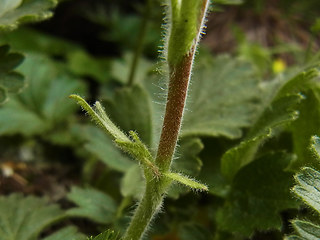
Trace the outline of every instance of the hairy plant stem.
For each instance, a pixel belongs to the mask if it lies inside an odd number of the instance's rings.
[[[128,86],[132,86],[133,85],[136,71],[143,49],[144,42],[146,34],[148,28],[148,24],[152,9],[152,1],[154,0],[146,0],[146,5],[144,11],[144,16],[140,27],[135,50],[131,65],[127,84]]]
[[[148,227],[153,218],[161,206],[164,197],[164,193],[167,187],[171,182],[163,177],[158,178],[152,178],[148,181],[147,179],[145,193],[138,206],[133,217],[129,226],[122,240],[139,240]]]
[[[168,46],[167,58],[169,70],[169,82],[167,100],[165,114],[155,163],[160,170],[160,174],[157,178],[152,171],[145,170],[146,187],[144,195],[140,203],[122,240],[137,240],[141,239],[149,224],[159,209],[161,205],[168,187],[172,182],[163,175],[169,172],[171,163],[175,150],[181,125],[192,67],[196,46],[200,37],[201,28],[203,23],[209,0],[181,0],[180,2],[176,0],[171,0],[172,13],[171,20],[170,36],[168,40]],[[183,41],[181,49],[174,46],[179,46],[179,41]],[[189,20],[189,24],[187,28],[184,27]],[[173,52],[178,50],[178,55]],[[189,46],[185,51],[185,46]],[[181,14],[178,12],[181,8]],[[190,29],[190,35],[187,34]],[[186,35],[186,38],[180,36]]]
[[[173,157],[181,125],[185,104],[188,88],[192,65],[194,53],[194,49],[192,49],[189,54],[185,55],[181,63],[174,66],[169,66],[170,77],[168,89],[167,101],[164,119],[162,129],[158,150],[156,160],[157,164],[162,171],[168,171],[170,167],[172,157]]]
[[[164,119],[156,159],[156,163],[161,170],[168,171],[170,168],[171,163],[175,150],[182,121],[183,115],[192,67],[196,48],[199,41],[209,0],[198,0],[200,10],[197,15],[196,34],[192,41],[193,43],[187,53],[183,53],[182,57],[176,56],[181,61],[177,62],[171,57],[174,56],[175,47],[170,47],[176,45],[175,41],[180,37],[180,31],[188,31],[188,29],[184,29],[184,23],[188,21],[187,17],[183,15],[183,19],[180,19],[180,27],[172,27],[169,41],[168,50],[169,82],[166,107]],[[191,11],[193,11],[192,7],[190,4],[185,12],[189,14],[190,8],[191,6]],[[171,0],[173,6],[177,4],[176,0]],[[172,21],[179,21],[173,17],[172,15]],[[188,5],[192,1],[186,1]],[[173,13],[178,10],[172,9]],[[183,5],[185,1],[181,1]],[[179,51],[175,54],[179,55]]]

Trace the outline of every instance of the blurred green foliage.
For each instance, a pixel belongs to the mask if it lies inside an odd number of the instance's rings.
[[[144,6],[142,1],[62,1],[58,7],[55,18],[48,22],[8,31],[25,22],[17,6],[0,5],[0,26],[3,26],[4,12],[13,7],[14,20],[0,36],[0,93],[3,100],[9,97],[10,101],[0,106],[0,140],[6,143],[6,153],[13,154],[10,149],[33,148],[26,144],[32,140],[41,151],[30,164],[36,168],[41,163],[40,159],[49,159],[48,144],[56,153],[54,162],[46,161],[48,165],[59,163],[72,170],[77,179],[60,179],[76,186],[67,189],[61,202],[66,211],[35,197],[23,197],[19,195],[1,196],[0,206],[2,217],[0,221],[8,225],[2,230],[24,235],[19,239],[34,240],[43,233],[42,239],[85,239],[78,231],[93,235],[109,227],[123,233],[136,200],[140,198],[145,183],[137,164],[126,154],[121,153],[104,133],[79,113],[78,107],[67,97],[74,92],[89,99],[100,99],[112,120],[125,131],[136,130],[143,141],[154,151],[157,145],[164,107],[167,80],[164,76],[167,70],[157,56],[161,41],[162,7],[154,7],[148,19],[149,26],[145,36],[142,55],[135,71],[134,86],[127,85],[133,58],[137,47]],[[192,177],[197,177],[209,185],[210,193],[193,196],[182,186],[170,190],[162,213],[155,221],[147,239],[209,240],[246,239],[259,239],[258,235],[268,236],[272,232],[275,240],[287,234],[289,229],[287,215],[292,212],[296,215],[299,209],[299,203],[290,193],[294,174],[303,166],[319,167],[309,148],[310,137],[319,133],[320,86],[319,81],[320,53],[313,48],[282,43],[270,47],[248,39],[247,31],[234,24],[231,29],[237,41],[235,53],[218,56],[212,55],[205,45],[200,47],[196,59],[178,148],[172,168]],[[297,1],[279,0],[275,6],[289,19],[302,16],[310,33],[310,41],[317,43],[319,30],[319,14],[320,4],[319,0]],[[230,4],[238,4],[232,8],[253,10],[261,14],[270,2],[263,0],[255,1],[240,1],[216,1],[212,6],[213,10],[220,11],[227,10]],[[47,227],[67,218],[70,226],[48,235]],[[41,16],[48,17],[54,5],[40,6]],[[4,164],[8,159],[4,153],[0,163],[3,178],[13,178],[5,175]],[[31,214],[37,215],[39,206],[43,206],[43,222]],[[92,239],[104,239],[115,235],[108,232]],[[65,152],[71,152],[69,162],[63,162]],[[291,62],[287,63],[280,54],[289,54]],[[31,219],[28,224],[20,220],[26,217]],[[25,1],[21,7],[38,1]],[[11,157],[23,161],[15,152]],[[91,28],[96,31],[86,36]],[[42,20],[33,16],[29,20]],[[295,229],[302,227],[295,222]],[[87,224],[81,225],[79,218]],[[30,184],[35,182],[26,177]],[[48,4],[54,1],[43,1]]]

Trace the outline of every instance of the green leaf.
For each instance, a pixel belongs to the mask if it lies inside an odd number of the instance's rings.
[[[117,210],[117,205],[111,197],[104,193],[97,190],[88,188],[84,189],[77,187],[72,187],[71,192],[67,196],[68,199],[76,204],[78,207],[70,209],[66,212],[68,216],[76,217],[80,217],[87,218],[98,223],[103,224],[107,224],[113,222],[115,216],[116,208]]]
[[[200,62],[196,64],[191,82],[181,134],[182,137],[189,136],[224,136],[230,138],[239,138],[242,134],[242,128],[250,126],[257,114],[259,106],[258,104],[261,93],[258,80],[254,74],[254,71],[251,65],[242,61],[225,56],[220,56],[214,59],[210,56],[201,56],[198,57]]]
[[[280,212],[284,210],[297,207],[297,203],[290,194],[290,188],[292,185],[292,173],[286,171],[287,166],[292,160],[294,156],[281,152],[276,153],[270,153],[251,163],[240,170],[232,182],[228,196],[223,207],[218,210],[216,217],[219,229],[225,231],[231,232],[236,236],[249,237],[256,231],[265,231],[273,229],[280,229],[282,225],[281,221]]]
[[[76,111],[76,106],[67,97],[73,92],[84,93],[84,86],[79,80],[72,77],[64,71],[55,63],[44,56],[36,55],[28,55],[25,61],[19,68],[20,72],[27,77],[28,87],[22,93],[17,96],[11,97],[11,100],[0,109],[0,134],[21,134],[27,136],[38,134],[48,133],[50,130],[54,130],[58,127],[62,128],[68,126],[60,123],[66,123],[68,116]]]
[[[284,240],[305,240],[307,239],[297,236],[294,235],[286,237],[285,236]]]
[[[320,167],[320,162],[315,160],[311,154],[309,149],[310,139],[313,135],[320,135],[320,85],[314,85],[308,90],[303,92],[305,99],[301,104],[298,109],[299,113],[299,118],[292,125],[290,129],[292,133],[294,151],[297,155],[297,159],[290,167],[297,170],[306,165],[316,167]]]
[[[309,141],[312,135],[316,134],[320,134],[319,126],[320,124],[320,86],[318,81],[319,77],[319,70],[316,68],[307,68],[307,70],[285,76],[281,79],[277,79],[271,83],[275,86],[269,90],[275,99],[279,99],[285,96],[299,93],[304,96],[304,100],[298,105],[296,109],[299,113],[299,118],[290,125],[290,129],[292,133],[294,151],[297,155],[296,160],[291,164],[290,169],[297,170],[303,166],[312,164],[319,166],[312,158],[308,149],[309,147]],[[314,65],[317,66],[319,62]]]
[[[67,60],[69,63],[68,68],[74,73],[81,76],[88,76],[92,77],[97,80],[101,83],[106,82],[109,76],[106,70],[109,66],[109,60],[101,58],[95,58],[88,53],[84,50],[82,49],[78,49],[80,50],[75,50],[67,52]]]
[[[124,197],[128,197],[133,196],[135,199],[140,200],[144,192],[145,186],[145,181],[143,177],[143,174],[139,165],[135,164],[126,171],[121,181],[121,185],[120,189],[121,193]]]
[[[81,46],[63,39],[42,33],[31,29],[24,28],[20,28],[12,32],[6,32],[0,40],[0,43],[4,42],[9,42],[13,49],[23,52],[29,52],[45,54],[54,57],[60,56],[62,60],[63,58],[64,67],[76,75],[81,76],[90,77],[102,83],[110,79],[110,60],[102,57],[95,57],[90,54],[84,49]]]
[[[105,112],[103,108],[100,103],[97,100],[92,108],[84,99],[77,95],[73,94],[69,96],[69,97],[75,100],[92,119],[97,125],[98,125],[108,134],[114,139],[118,139],[123,141],[126,142],[130,142],[130,141],[124,133],[118,128],[116,126],[110,119]]]
[[[52,9],[57,5],[57,0],[0,0],[0,30],[12,30],[18,27],[22,23],[39,21],[44,20],[52,16]]]
[[[8,93],[16,93],[20,92],[23,87],[25,86],[24,77],[19,73],[13,70],[24,60],[24,56],[18,53],[9,53],[9,49],[10,49],[8,45],[2,45],[4,46],[0,46],[0,104],[5,102],[6,101],[8,97]]]
[[[142,164],[145,169],[149,169],[152,177],[155,176],[160,176],[158,168],[154,163],[154,159],[148,149],[141,141],[136,133],[132,131],[129,132],[131,139],[130,139],[118,128],[116,126],[110,119],[105,112],[99,101],[95,103],[94,108],[91,108],[89,104],[83,99],[79,96],[74,94],[69,97],[75,99],[78,103],[90,116],[99,126],[101,126],[104,131],[112,137],[117,146],[121,148],[124,151],[128,153]]]
[[[42,239],[43,240],[85,240],[87,239],[83,234],[79,233],[76,227],[70,226],[62,229],[49,236]]]
[[[15,240],[19,239],[28,240],[35,240],[44,229],[55,222],[65,217],[64,213],[57,205],[53,204],[49,205],[47,200],[31,196],[25,197],[19,194],[13,194],[7,197],[1,196],[0,199],[0,240]]]
[[[111,76],[116,80],[123,84],[127,83],[130,71],[131,63],[133,58],[133,54],[129,52],[128,52],[126,53],[125,53],[122,59],[113,61],[112,63],[111,70]],[[134,83],[141,83],[146,77],[148,72],[153,65],[151,62],[144,58],[141,58],[138,66],[136,70],[134,79],[133,80]],[[120,24],[123,24],[122,20]],[[132,32],[132,28],[130,31]]]
[[[317,212],[319,217],[320,211],[320,172],[317,171],[309,167],[304,167],[299,173],[295,175],[295,178],[297,185],[294,186],[293,191],[295,194],[301,198],[301,200],[311,207]],[[302,220],[294,220],[292,223],[296,233],[299,236],[290,236],[286,239],[299,239],[312,240],[320,238],[320,226],[308,221]],[[318,161],[320,160],[320,143],[318,137],[313,137],[313,142],[311,148],[314,154]]]
[[[191,188],[195,190],[204,191],[208,191],[208,187],[205,185],[200,183],[195,180],[182,175],[182,174],[172,172],[164,173],[164,175],[168,178],[173,181],[175,181],[186,186]]]
[[[202,142],[199,138],[185,138],[180,141],[176,151],[177,151],[176,156],[172,163],[171,168],[173,172],[178,172],[184,175],[196,177],[199,173],[203,165],[201,160],[198,155],[203,150],[204,146]],[[190,191],[190,188],[184,187],[182,185],[172,184],[169,188],[168,192],[168,196],[172,198],[176,199],[181,195],[179,194],[184,194]]]
[[[129,132],[131,139],[131,141],[129,141],[115,140],[116,144],[124,151],[128,153],[134,158],[140,162],[145,170],[150,170],[153,176],[159,177],[160,173],[158,168],[155,164],[153,157],[146,146],[143,144],[136,133],[132,131]]]
[[[295,219],[292,223],[296,232],[303,238],[309,240],[315,240],[320,238],[320,226],[316,225],[306,221],[296,220]]]
[[[122,88],[116,91],[114,96],[112,100],[108,100],[102,102],[111,118],[115,122],[126,132],[133,130],[137,132],[144,143],[150,146],[152,139],[152,122],[151,101],[149,96],[147,92],[139,85],[134,85],[136,86]]]
[[[190,176],[197,176],[201,169],[202,163],[198,155],[201,151],[203,149],[203,145],[200,139],[196,138],[184,138],[179,143],[179,147],[177,156],[174,160],[171,168],[173,171],[182,173],[182,174]],[[124,196],[133,196],[139,200],[144,190],[145,182],[142,176],[141,169],[136,165],[134,165],[126,172],[122,180],[121,187],[121,191]],[[179,198],[180,194],[184,194],[188,192],[190,188],[180,185],[172,184],[168,191],[168,196],[175,199]]]
[[[93,237],[88,238],[88,240],[118,240],[118,233],[117,235],[114,231],[110,230],[108,230],[104,232],[93,238]]]
[[[288,95],[275,100],[268,106],[250,130],[246,139],[236,146],[227,151],[223,156],[221,162],[221,170],[227,179],[232,180],[236,173],[243,167],[253,161],[260,145],[267,139],[271,137],[275,134],[279,127],[287,124],[293,121],[297,118],[297,113],[295,109],[297,104],[301,101],[302,97],[299,95]]]
[[[108,135],[107,135],[101,130],[94,126],[84,126],[81,132],[83,137],[86,142],[84,146],[86,150],[95,155],[95,156],[109,167],[115,170],[122,172],[126,172],[134,163],[127,157],[121,153],[120,149],[117,148]]]
[[[199,173],[202,167],[202,162],[198,155],[200,154],[200,153],[204,148],[204,146],[200,138],[185,138],[181,140],[180,140],[176,152],[177,150],[176,159],[172,162],[171,169],[174,171],[178,171],[183,173],[184,174],[192,176],[197,176]]]
[[[318,171],[311,169],[313,168],[306,167],[301,170],[295,177],[296,181],[298,184],[293,189],[294,193],[298,195],[306,204],[310,206],[315,210],[320,213],[320,175]]]
[[[210,236],[210,233],[202,226],[198,224],[192,223],[186,223],[180,226],[178,231],[179,239],[184,240],[205,240],[212,239],[212,236]]]

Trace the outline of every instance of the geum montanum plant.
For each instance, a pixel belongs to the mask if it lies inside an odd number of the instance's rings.
[[[168,35],[164,51],[169,71],[169,81],[166,106],[160,139],[156,156],[153,155],[143,142],[139,138],[136,132],[130,131],[128,136],[124,133],[111,121],[98,100],[92,108],[84,99],[77,95],[71,95],[70,97],[76,100],[97,124],[104,129],[106,133],[110,135],[118,147],[129,154],[139,162],[144,174],[146,183],[145,192],[123,237],[123,240],[136,240],[141,239],[149,224],[160,208],[169,186],[174,181],[178,182],[196,190],[204,191],[208,190],[207,186],[200,183],[178,173],[172,172],[170,168],[175,151],[184,111],[194,57],[198,43],[202,33],[206,14],[210,0],[169,0],[167,8],[167,13]]]

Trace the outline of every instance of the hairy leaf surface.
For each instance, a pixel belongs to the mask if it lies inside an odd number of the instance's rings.
[[[319,218],[320,210],[320,172],[317,171],[309,167],[304,167],[299,173],[295,175],[295,178],[297,185],[294,186],[293,191],[303,202],[312,208],[317,212]],[[312,240],[320,238],[320,226],[309,221],[296,219],[292,223],[293,226],[297,235],[288,236],[286,239],[291,240],[297,239]],[[312,140],[311,149],[315,157],[319,162],[320,158],[320,141],[318,137],[313,137]]]

